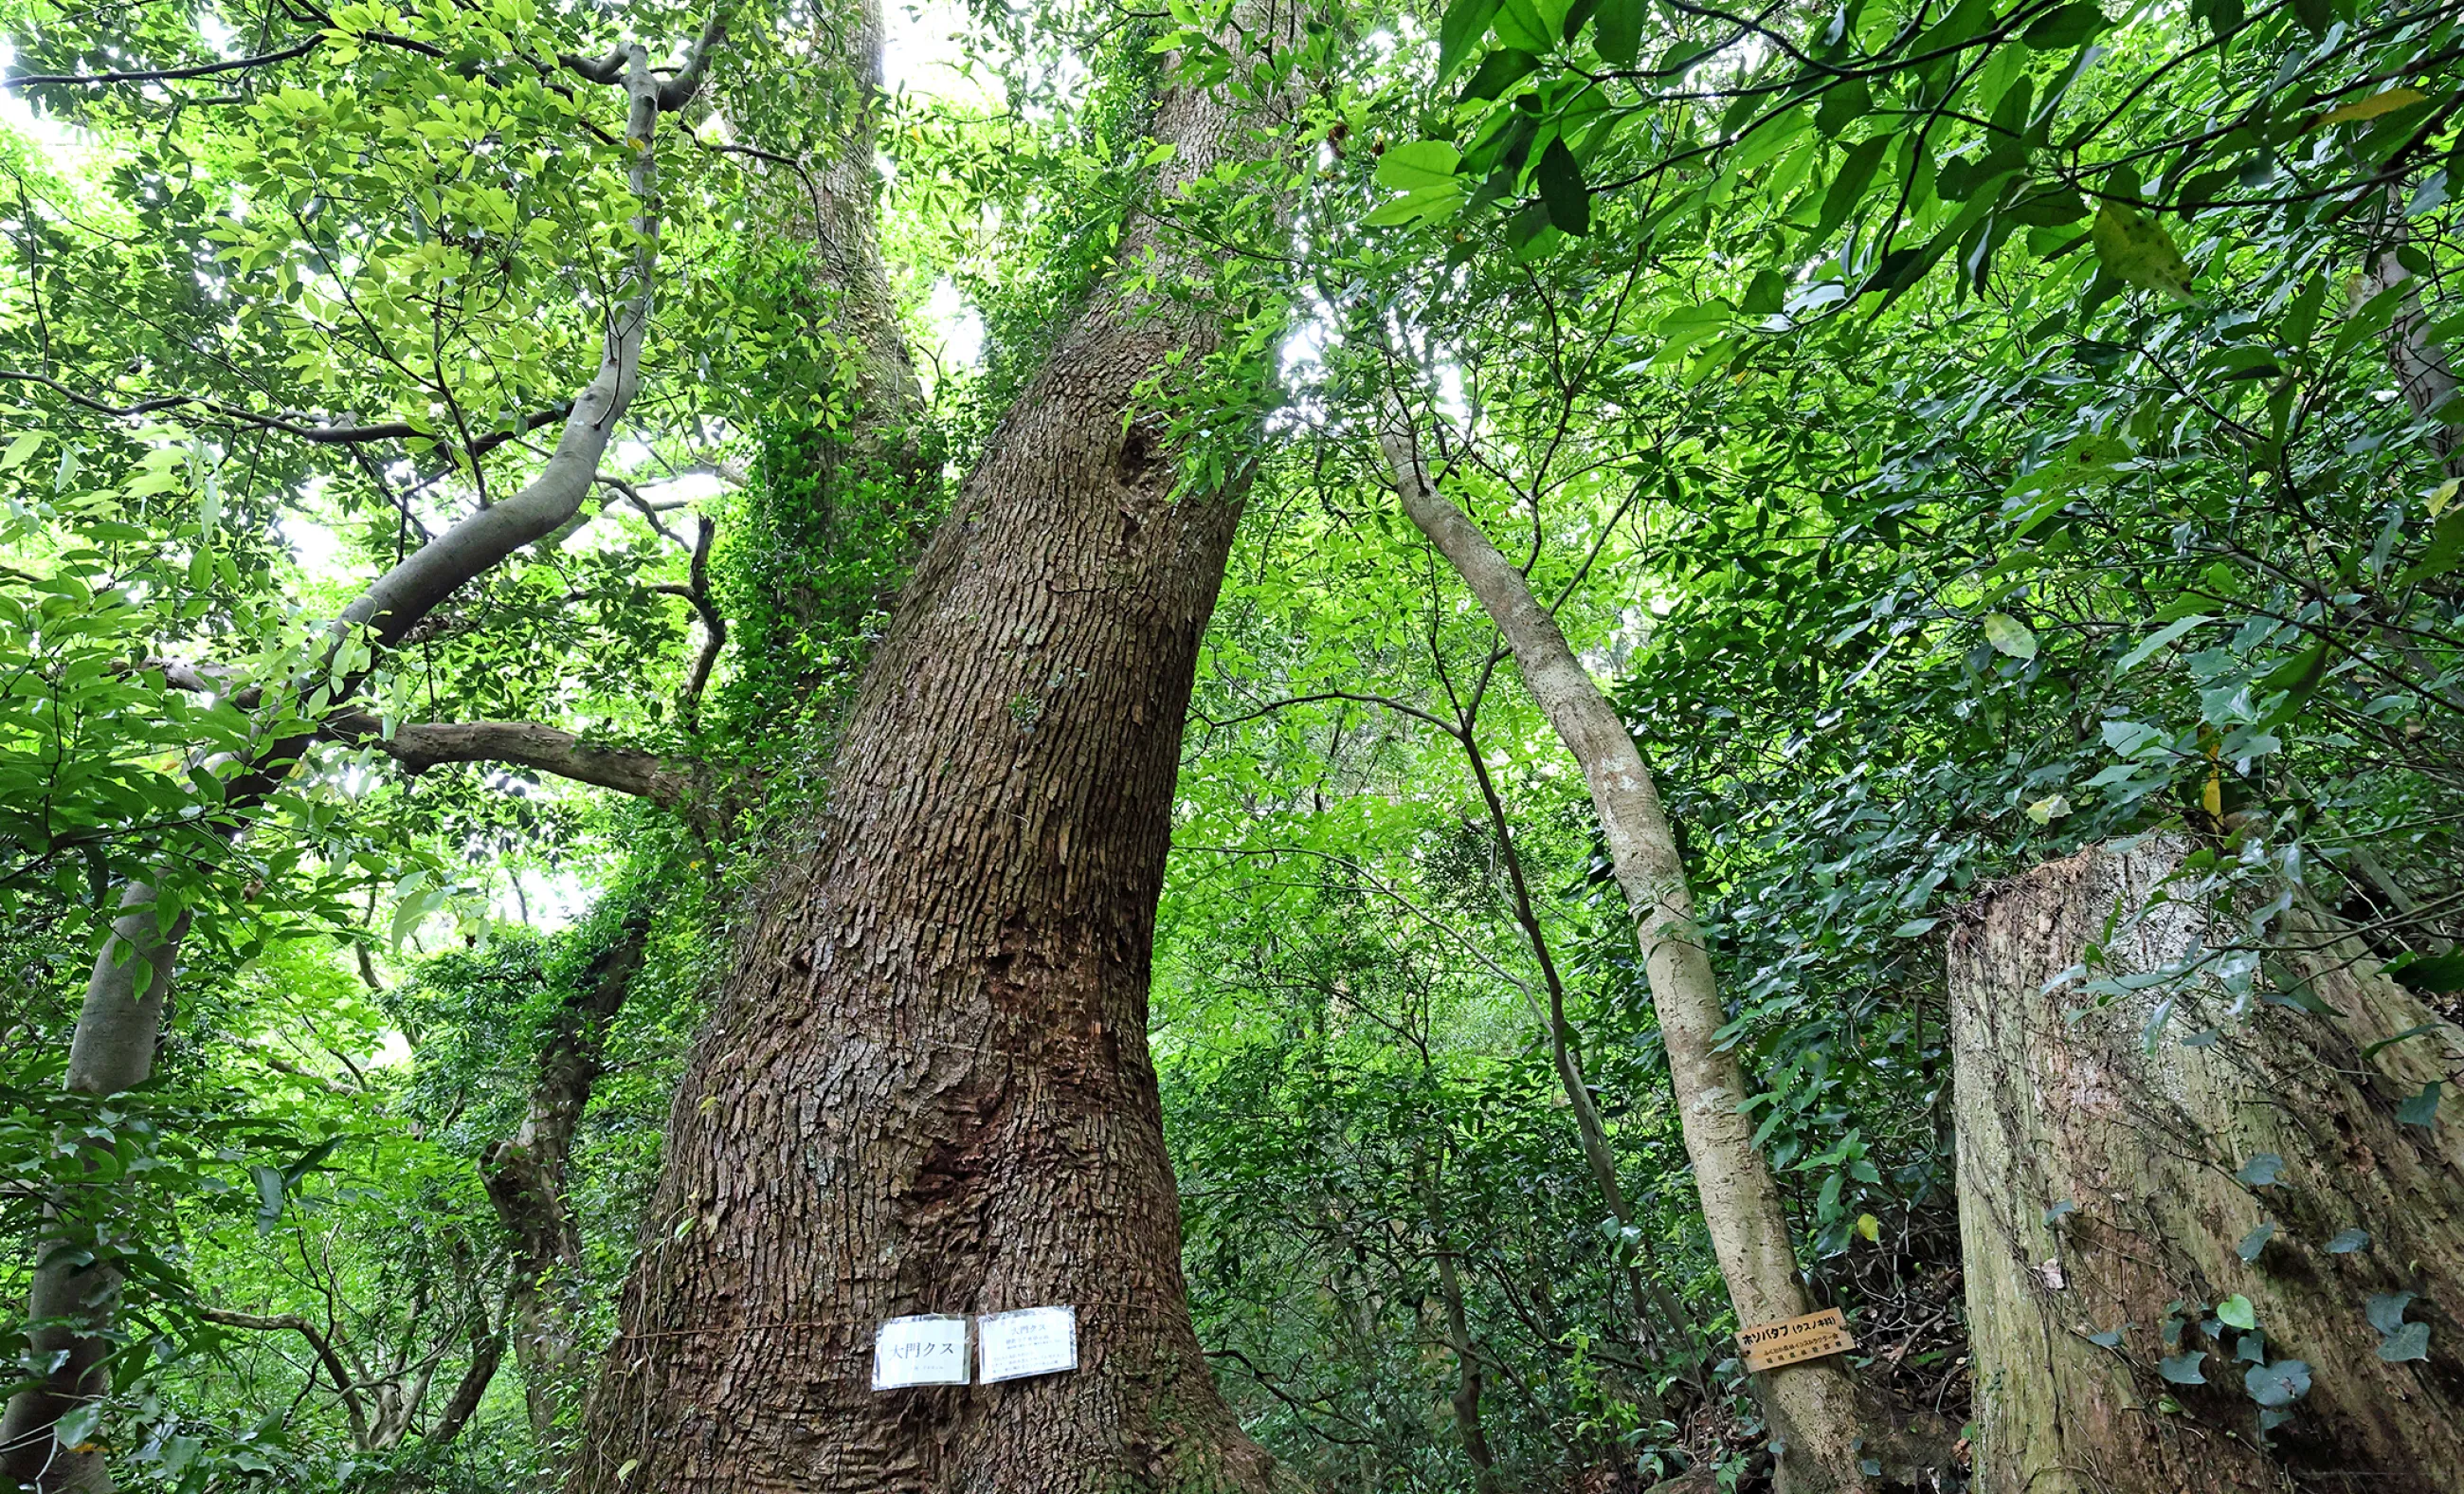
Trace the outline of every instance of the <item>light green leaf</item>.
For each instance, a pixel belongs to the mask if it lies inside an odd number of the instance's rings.
[[[1444,184],[1451,185],[1462,157],[1453,144],[1435,140],[1420,140],[1395,145],[1379,156],[1375,175],[1378,185],[1400,190],[1410,190]]]
[[[2191,271],[2167,231],[2155,219],[2127,204],[2109,200],[2101,206],[2091,231],[2092,242],[2101,262],[2108,272],[2127,284],[2167,294],[2184,301],[2192,301]]]
[[[2038,645],[2033,633],[2015,618],[2007,613],[1996,612],[1985,615],[1982,624],[1987,640],[1997,652],[2023,660],[2033,659],[2038,652]]]

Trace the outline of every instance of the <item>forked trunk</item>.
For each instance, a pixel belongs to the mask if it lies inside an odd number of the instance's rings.
[[[1097,295],[1010,413],[918,566],[846,725],[830,798],[806,853],[782,866],[748,921],[730,978],[675,1098],[666,1159],[610,1355],[589,1407],[575,1490],[754,1491],[1265,1489],[1278,1477],[1218,1395],[1190,1323],[1179,1261],[1179,1216],[1145,1034],[1155,909],[1164,870],[1184,710],[1239,510],[1238,491],[1181,494],[1139,390],[1179,351],[1194,367],[1217,335],[1203,316],[1113,289]],[[872,1392],[869,1380],[875,1326],[898,1314],[987,1312],[1044,1305],[1076,1308],[1080,1369],[996,1385]],[[1198,90],[1167,92],[1154,132],[1178,148],[1158,190],[1167,192],[1254,146],[1243,119]],[[1155,241],[1152,222],[1133,220],[1119,257],[1132,262]]]
[[[2360,1487],[2404,1494],[2464,1488],[2464,1132],[2419,1097],[2464,1067],[2464,1045],[2339,929],[2297,906],[2267,963],[2269,997],[2237,1000],[2207,976],[2140,986],[2127,978],[2189,962],[2205,941],[2231,942],[2188,902],[2134,918],[2187,849],[2159,840],[2122,851],[2092,849],[2008,882],[1958,928],[1949,945],[1961,1215],[1977,1413],[1976,1486],[1987,1494],[2185,1494]],[[2134,988],[2100,999],[2062,976],[2101,946],[2094,973]]]

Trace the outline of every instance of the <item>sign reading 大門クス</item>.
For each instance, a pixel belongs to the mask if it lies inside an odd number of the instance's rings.
[[[1077,1369],[1078,1363],[1074,1307],[1047,1306],[982,1316],[978,1320],[981,1383],[990,1383]]]
[[[871,1384],[875,1391],[923,1385],[962,1385],[968,1382],[967,1320],[964,1316],[935,1314],[899,1317],[885,1321],[877,1327]]]

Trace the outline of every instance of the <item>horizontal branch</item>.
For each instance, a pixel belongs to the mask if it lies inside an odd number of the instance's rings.
[[[303,56],[322,43],[323,35],[318,35],[291,48],[260,56],[178,68],[135,70],[91,75],[19,75],[0,79],[0,89],[43,85],[91,86],[121,83],[178,80],[256,68]]]
[[[330,718],[324,734],[336,740],[374,747],[413,774],[444,764],[492,762],[525,768],[641,797],[671,809],[682,804],[692,791],[694,775],[688,765],[641,749],[586,742],[574,734],[537,724],[497,722],[402,724],[386,738],[377,717],[351,711]]]
[[[365,1416],[353,1375],[331,1341],[311,1322],[296,1314],[255,1314],[200,1305],[196,1311],[203,1320],[222,1326],[260,1331],[293,1331],[305,1338],[334,1381],[359,1442],[365,1444],[367,1432]]]
[[[36,384],[49,389],[80,407],[118,419],[183,408],[194,408],[259,429],[279,433],[317,444],[354,445],[392,439],[425,438],[447,450],[459,450],[440,435],[402,421],[354,426],[320,426],[248,410],[209,398],[184,394],[150,397],[126,406],[114,406],[43,374],[0,368],[0,381]],[[493,432],[474,438],[468,453],[474,457],[569,414],[572,402],[564,402],[522,416],[517,430]]]

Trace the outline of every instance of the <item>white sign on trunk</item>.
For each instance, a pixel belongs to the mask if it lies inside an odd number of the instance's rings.
[[[981,1383],[990,1383],[1077,1369],[1078,1365],[1075,1312],[1072,1306],[1047,1306],[983,1316],[978,1320]]]
[[[884,1322],[877,1327],[871,1385],[877,1391],[922,1385],[966,1384],[968,1380],[967,1320],[964,1316],[935,1314],[898,1317]]]

